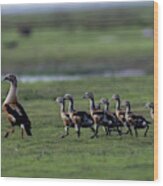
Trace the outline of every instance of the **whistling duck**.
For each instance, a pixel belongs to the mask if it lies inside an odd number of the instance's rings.
[[[121,130],[118,128],[122,125],[121,124],[118,120],[115,113],[110,112],[109,110],[109,106],[110,104],[108,99],[106,98],[102,98],[100,101],[101,104],[104,105],[104,113],[108,115],[109,115],[112,120],[112,124],[107,126],[109,126],[109,128],[113,128],[116,127],[119,135],[121,135]]]
[[[125,115],[125,111],[121,109],[121,103],[120,96],[118,94],[114,94],[112,97],[112,99],[116,101],[116,103],[115,112],[116,116],[121,124],[124,124],[122,125],[128,128],[128,129],[126,133],[126,134],[130,133],[130,135],[133,135],[132,132],[130,125],[126,122]]]
[[[149,129],[149,126],[150,122],[146,120],[143,116],[134,114],[135,113],[131,112],[131,108],[130,103],[129,101],[125,101],[124,106],[125,104],[126,108],[125,117],[127,121],[130,125],[134,127],[136,138],[138,135],[137,129],[142,129],[146,128],[144,135],[145,136],[146,136]]]
[[[63,119],[64,126],[65,134],[61,136],[63,138],[69,135],[69,129],[70,127],[74,127],[74,125],[68,113],[66,112],[65,111],[65,99],[62,97],[58,97],[57,96],[56,101],[60,106],[60,114],[62,121]]]
[[[114,117],[115,115],[115,113],[110,112],[109,107],[110,103],[108,99],[106,98],[101,98],[100,103],[100,104],[104,105],[104,112],[109,114]]]
[[[69,101],[68,112],[74,124],[76,132],[77,132],[77,136],[80,137],[80,130],[81,126],[83,128],[91,128],[94,134],[95,131],[93,127],[93,120],[91,116],[91,115],[84,111],[76,111],[74,108],[74,101],[73,96],[69,94],[65,94],[64,97],[64,99]]]
[[[110,132],[111,131],[105,130],[109,128],[109,124],[110,126],[113,122],[112,118],[107,114],[104,113],[106,112],[99,110],[97,110],[95,104],[94,97],[93,93],[89,92],[85,92],[84,96],[82,97],[85,99],[89,99],[90,103],[90,113],[94,121],[95,134],[92,137],[92,138],[97,137],[98,137],[98,130],[100,126],[104,126],[104,127],[106,134],[107,136],[109,131]]]
[[[18,102],[17,95],[17,80],[16,76],[12,74],[9,74],[4,77],[4,81],[8,81],[10,84],[10,88],[8,92],[7,96],[2,106],[2,110],[5,112],[8,119],[11,125],[6,132],[4,137],[6,138],[10,135],[9,134],[14,132],[14,128],[16,125],[20,127],[21,127],[21,133],[22,139],[24,136],[24,130],[28,136],[30,136],[32,135],[31,130],[31,123],[28,116],[27,115],[24,109],[20,103]]]
[[[154,104],[152,103],[147,103],[145,106],[145,107],[150,109],[150,115],[153,121],[154,117]]]

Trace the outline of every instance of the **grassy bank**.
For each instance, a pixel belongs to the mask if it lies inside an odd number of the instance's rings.
[[[143,28],[119,27],[121,28],[101,31],[96,31],[78,30],[73,32],[62,29],[47,28],[47,29],[42,28],[33,30],[32,36],[26,38],[19,35],[15,29],[3,32],[2,33],[2,73],[13,72],[19,74],[73,74],[96,73],[107,71],[115,71],[129,69],[141,69],[148,73],[153,72],[153,38],[149,37],[144,37]],[[13,43],[17,45],[13,48],[8,47]]]
[[[90,139],[91,133],[90,129],[82,129],[81,138],[77,139],[75,132],[72,128],[70,131],[70,136],[65,139],[60,139],[60,137],[63,133],[63,125],[59,115],[59,109],[57,104],[53,101],[53,97],[61,96],[67,93],[73,94],[75,99],[75,105],[77,110],[88,110],[88,102],[81,98],[85,91],[91,91],[95,93],[96,101],[103,97],[111,98],[113,93],[119,93],[123,99],[127,99],[130,100],[133,107],[133,110],[146,116],[150,121],[149,112],[144,109],[144,103],[153,100],[153,77],[147,76],[148,77],[130,78],[103,78],[66,82],[54,82],[44,83],[40,82],[32,84],[19,84],[19,98],[28,113],[32,123],[33,137],[22,140],[20,138],[20,132],[18,128],[15,133],[7,139],[2,138],[2,176],[39,177],[72,178],[108,179],[128,179],[151,180],[153,179],[153,125],[151,125],[148,135],[145,139],[143,136],[143,131],[139,131],[139,137],[124,136],[120,137],[115,135],[106,137],[100,128],[100,135],[98,139]],[[2,114],[2,137],[8,122],[2,112]],[[9,85],[2,83],[2,99],[3,101]],[[111,109],[113,110],[115,104],[111,102]]]
[[[9,72],[26,75],[29,74],[35,75],[44,74],[48,75],[49,74],[79,74],[102,73],[109,71],[113,72],[114,71],[133,69],[141,70],[148,74],[153,74],[153,3],[135,2],[135,6],[129,6],[130,2],[123,6],[110,7],[109,2],[102,10],[99,5],[93,8],[95,9],[81,9],[74,11],[62,11],[43,13],[37,13],[17,15],[15,14],[8,15],[2,14],[2,73],[4,74]],[[23,31],[25,29],[31,33],[26,35]],[[66,4],[69,8],[74,5],[70,4]],[[5,4],[2,13],[5,9]]]

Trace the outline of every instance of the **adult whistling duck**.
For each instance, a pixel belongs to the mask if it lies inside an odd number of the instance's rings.
[[[31,123],[28,116],[27,115],[22,105],[18,102],[17,93],[17,80],[16,76],[12,74],[9,74],[4,77],[4,81],[8,81],[10,83],[10,87],[6,98],[2,106],[2,110],[6,113],[7,119],[8,119],[10,123],[10,127],[7,130],[4,137],[6,138],[10,135],[9,134],[14,132],[14,128],[15,126],[19,126],[21,129],[21,133],[22,139],[24,136],[24,132],[29,136],[31,136],[32,135],[31,130]]]
[[[153,121],[154,117],[154,103],[148,103],[144,106],[149,109],[150,109],[150,115]]]
[[[64,126],[65,134],[64,133],[61,137],[63,138],[69,135],[69,129],[70,127],[74,127],[74,125],[71,119],[69,114],[65,111],[65,99],[62,97],[58,97],[57,96],[56,101],[60,106],[60,114],[61,118],[63,121]]]
[[[72,95],[70,94],[65,94],[64,97],[64,99],[69,101],[68,112],[74,124],[76,132],[77,132],[77,136],[80,137],[80,130],[81,126],[83,128],[90,128],[93,132],[94,134],[95,129],[94,131],[93,124],[93,120],[91,116],[91,115],[84,111],[76,111],[74,108],[74,100]]]
[[[146,128],[144,135],[145,136],[146,136],[149,129],[149,126],[150,122],[145,119],[142,115],[138,115],[132,112],[131,111],[131,106],[129,101],[125,101],[124,104],[126,107],[125,117],[127,122],[132,126],[133,126],[133,127],[135,131],[135,135],[137,138],[138,134],[137,129],[142,129]]]

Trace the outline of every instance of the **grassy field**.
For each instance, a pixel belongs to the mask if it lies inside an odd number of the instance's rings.
[[[3,136],[8,123],[2,112],[2,176],[13,177],[11,176],[22,177],[34,177],[57,178],[69,178],[102,179],[153,180],[153,123],[151,126],[147,137],[143,138],[143,131],[139,131],[139,137],[124,136],[120,137],[114,134],[111,136],[105,136],[103,130],[100,128],[100,135],[98,139],[90,139],[91,133],[90,129],[82,129],[81,134],[81,138],[77,139],[74,129],[70,129],[70,136],[64,139],[59,138],[63,133],[63,125],[59,113],[59,107],[52,99],[70,92],[75,97],[75,106],[77,110],[88,110],[88,101],[81,99],[85,91],[91,91],[95,93],[95,97],[97,101],[102,97],[111,98],[113,93],[119,93],[123,99],[130,100],[134,111],[142,114],[150,120],[149,113],[144,107],[145,103],[153,100],[153,76],[144,76],[146,77],[122,78],[94,78],[85,80],[66,82],[57,82],[25,84],[19,83],[19,100],[24,106],[32,122],[33,137],[22,140],[20,137],[20,129],[17,128],[16,132],[6,140]],[[3,82],[2,87],[2,102],[4,99],[9,85]],[[111,102],[111,109],[113,109],[115,104]]]
[[[119,28],[100,31],[95,30],[91,31],[84,30],[68,31],[63,29],[45,28],[34,29],[31,36],[26,38],[19,35],[16,29],[2,31],[2,73],[13,72],[19,74],[77,74],[98,73],[130,69],[139,69],[143,70],[147,73],[153,73],[153,38],[149,37],[144,37],[143,28],[137,27],[119,27]],[[7,47],[13,42],[17,43],[16,47],[13,48]]]

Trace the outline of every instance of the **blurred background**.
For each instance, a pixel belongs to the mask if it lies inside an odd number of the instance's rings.
[[[153,13],[154,3],[151,1],[137,2],[113,2],[79,3],[40,4],[1,5],[2,35],[2,39],[1,43],[2,51],[2,75],[9,73],[14,73],[25,76],[44,76],[73,77],[92,75],[111,76],[135,76],[152,75],[154,63],[153,42],[153,26],[154,22]]]

